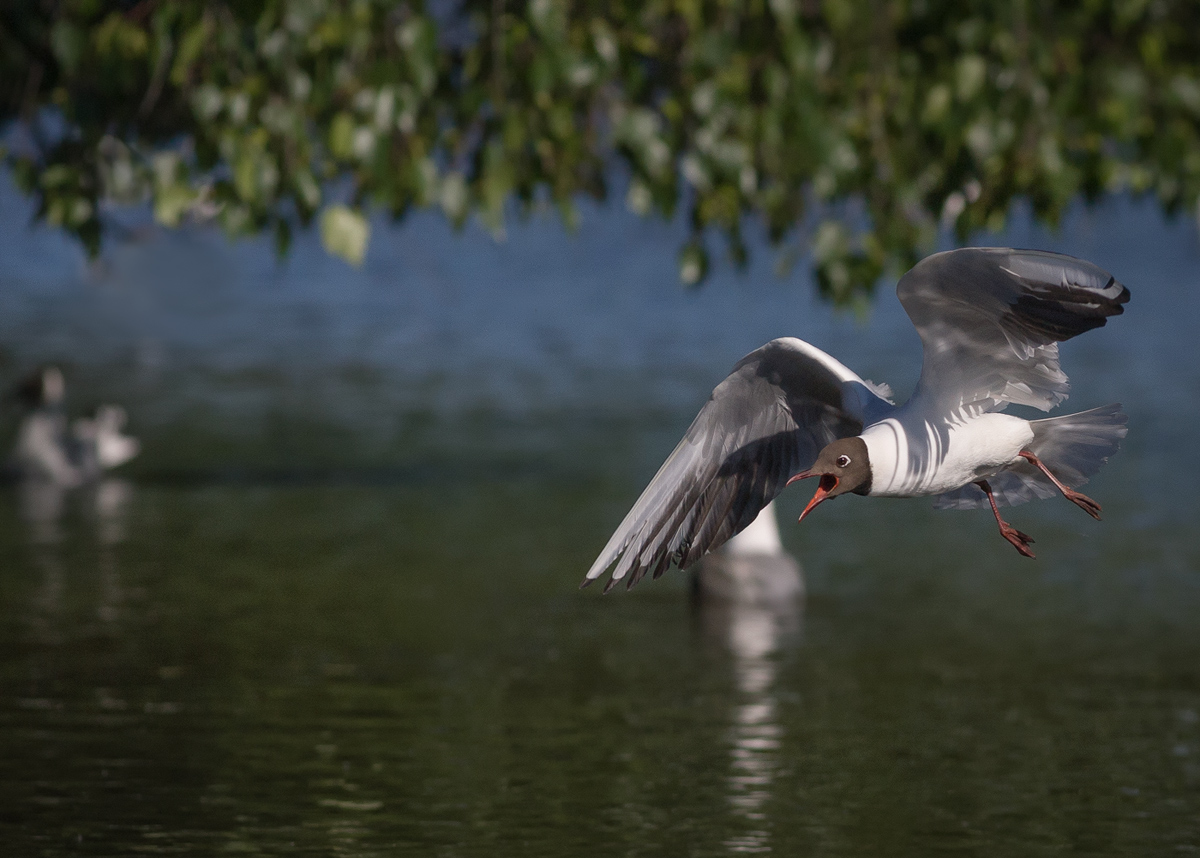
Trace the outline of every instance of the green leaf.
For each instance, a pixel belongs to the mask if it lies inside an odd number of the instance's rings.
[[[118,12],[111,12],[94,32],[93,39],[97,52],[101,57],[118,60],[128,60],[140,58],[148,52],[149,40],[147,33]]]
[[[685,284],[690,286],[698,284],[706,276],[709,262],[708,253],[700,241],[693,239],[680,251],[678,262],[680,280]]]
[[[340,257],[354,266],[362,265],[369,240],[370,226],[361,213],[343,205],[334,205],[325,209],[322,215],[320,226],[322,244],[329,253]]]
[[[310,172],[306,170],[298,170],[293,177],[297,200],[302,209],[310,213],[320,205],[321,197],[320,187]]]
[[[201,54],[210,35],[211,29],[209,18],[204,16],[186,31],[180,40],[170,74],[171,82],[177,86],[184,84],[188,77],[191,68]]]
[[[75,73],[86,46],[86,38],[84,32],[70,21],[60,20],[53,27],[51,31],[51,43],[55,57],[66,72],[70,74]]]
[[[275,221],[274,230],[274,241],[276,253],[280,258],[285,257],[290,248],[292,243],[292,231],[291,226],[286,219],[281,218]]]
[[[196,197],[195,191],[189,186],[183,183],[173,183],[156,190],[154,201],[154,216],[157,222],[165,226],[172,227],[178,226],[183,216],[192,205]]]
[[[349,160],[354,157],[355,135],[355,124],[353,115],[347,112],[342,112],[335,115],[330,125],[328,140],[331,154],[339,160]]]

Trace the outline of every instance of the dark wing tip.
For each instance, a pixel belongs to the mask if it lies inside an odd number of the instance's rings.
[[[1128,303],[1131,297],[1130,290],[1123,284],[1116,280],[1115,276],[1110,275],[1108,281],[1104,287],[1098,291],[1100,295],[1105,297],[1106,301],[1110,308],[1109,315],[1120,315],[1125,311],[1121,305]],[[1115,288],[1121,290],[1115,295],[1108,298],[1108,293]]]
[[[1062,341],[1105,325],[1109,317],[1124,314],[1123,305],[1130,300],[1130,291],[1112,275],[1091,263],[1071,257],[1040,251],[1013,251],[1005,270],[1019,280],[1024,291],[1014,296],[1010,304],[1016,325],[1056,341]]]

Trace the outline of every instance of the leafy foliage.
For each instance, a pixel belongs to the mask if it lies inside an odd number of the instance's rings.
[[[668,216],[685,206],[694,235],[680,251],[680,276],[693,283],[705,276],[712,234],[723,235],[734,262],[746,259],[742,231],[748,216],[761,220],[785,261],[811,249],[822,293],[841,304],[860,299],[885,269],[906,266],[947,225],[961,235],[1002,225],[1015,199],[1028,199],[1038,217],[1053,224],[1072,200],[1118,190],[1153,192],[1168,210],[1194,209],[1200,196],[1200,6],[1190,0],[1102,0],[995,3],[978,0],[575,0],[465,0],[458,6],[375,0],[257,0],[253,2],[10,0],[0,10],[0,124],[10,126],[8,161],[23,190],[38,197],[40,217],[77,235],[93,253],[100,245],[105,205],[150,201],[157,221],[173,227],[186,219],[216,219],[231,236],[273,230],[280,250],[319,213],[328,249],[356,261],[366,251],[366,210],[383,209],[399,219],[414,207],[439,207],[455,224],[475,215],[499,234],[507,213],[553,201],[569,224],[580,193],[603,199],[618,180],[633,211]]]

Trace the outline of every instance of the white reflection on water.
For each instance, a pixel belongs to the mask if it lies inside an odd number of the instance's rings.
[[[19,481],[17,488],[18,509],[27,533],[40,582],[33,595],[29,620],[34,639],[43,644],[56,644],[61,642],[61,616],[64,604],[65,574],[60,550],[63,534],[61,523],[66,504],[66,488],[51,480],[29,478]]]
[[[134,490],[132,484],[122,479],[106,478],[78,488],[70,488],[50,479],[26,478],[17,482],[18,508],[41,581],[34,595],[30,620],[34,637],[45,644],[61,643],[72,630],[63,627],[67,584],[63,548],[69,534],[67,524],[73,520],[72,512],[79,511],[79,521],[85,522],[94,542],[97,595],[95,618],[105,627],[119,622],[125,597],[120,575],[116,548],[126,539],[128,513]]]
[[[133,494],[133,485],[125,480],[108,478],[98,481],[86,490],[89,511],[93,522],[97,548],[97,572],[99,580],[99,597],[97,607],[97,616],[104,624],[115,624],[120,620],[126,599],[119,568],[116,547],[126,539],[128,512]]]
[[[105,478],[92,485],[87,491],[90,496],[88,504],[99,545],[106,548],[114,547],[126,539],[129,507],[134,493],[133,484],[126,480],[117,478]]]
[[[771,851],[767,809],[780,765],[779,756],[782,734],[774,685],[777,672],[776,653],[789,643],[798,640],[802,617],[802,581],[798,564],[776,542],[775,549],[755,553],[734,547],[730,551],[705,558],[696,576],[697,611],[705,636],[721,642],[732,654],[737,700],[729,720],[730,772],[726,779],[728,803],[733,813],[747,823],[746,830],[723,843],[733,853],[766,853]],[[771,527],[775,525],[773,511],[769,509]]]

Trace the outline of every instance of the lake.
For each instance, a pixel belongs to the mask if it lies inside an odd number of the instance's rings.
[[[1062,348],[1075,411],[1120,400],[1130,415],[1130,437],[1086,491],[1105,506],[1100,524],[1060,498],[1015,508],[1007,519],[1037,539],[1038,561],[1024,560],[998,537],[988,512],[933,511],[928,500],[844,500],[794,522],[809,493],[794,487],[781,498],[783,540],[805,569],[806,600],[773,610],[692,604],[686,572],[609,594],[576,589],[584,571],[715,385],[740,356],[776,335],[802,336],[906,397],[919,373],[919,342],[886,284],[867,315],[837,313],[817,301],[806,274],[778,280],[761,240],[745,274],[721,266],[698,293],[678,286],[675,257],[684,226],[643,222],[618,208],[584,207],[582,230],[571,237],[549,217],[511,226],[504,243],[421,216],[396,229],[380,222],[362,270],[325,257],[310,235],[281,263],[264,243],[229,244],[210,232],[137,230],[92,264],[57,233],[27,227],[30,210],[5,180],[0,195],[0,379],[8,389],[41,361],[63,366],[73,415],[104,401],[124,404],[144,452],[116,478],[67,493],[8,483],[0,492],[0,836],[9,855],[215,854],[492,856],[645,855],[930,856],[1155,855],[1200,853],[1200,537],[1197,532],[1200,240],[1194,221],[1164,221],[1152,206],[1123,198],[1073,213],[1060,233],[1044,233],[1019,213],[1009,231],[979,241],[1072,252],[1110,269],[1133,293],[1126,315]],[[6,403],[3,441],[10,444],[18,414]]]

